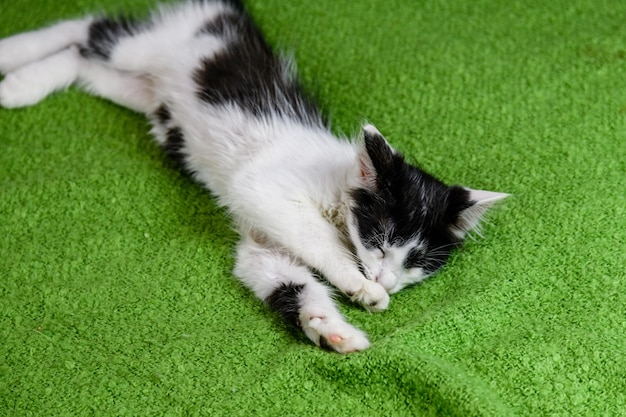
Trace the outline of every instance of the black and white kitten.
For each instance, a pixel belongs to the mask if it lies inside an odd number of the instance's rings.
[[[384,311],[389,303],[389,295],[436,272],[491,205],[507,195],[457,186],[448,186],[418,168],[407,164],[372,125],[363,126],[361,136],[353,141],[337,139],[297,81],[292,61],[274,54],[238,0],[196,0],[172,6],[162,6],[145,22],[97,17],[66,21],[45,29],[16,35],[0,41],[0,72],[6,75],[0,85],[0,105],[9,108],[33,105],[51,93],[77,82],[89,92],[148,115],[156,141],[229,209],[240,235],[235,274],[261,299],[299,328],[317,345],[340,352],[360,351],[370,346],[365,334],[346,322],[334,304],[329,287],[315,277],[319,273],[338,290],[370,311]]]

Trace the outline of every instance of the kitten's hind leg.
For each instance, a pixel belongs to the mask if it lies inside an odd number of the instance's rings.
[[[103,97],[123,106],[146,114],[154,111],[157,105],[150,80],[145,76],[122,72],[108,67],[100,61],[87,59],[82,56],[77,46],[72,46],[55,54],[33,63],[24,66],[6,75],[5,79],[0,84],[0,105],[7,108],[23,107],[35,104],[53,92],[66,88],[78,80],[83,87],[91,93]]]
[[[282,315],[288,322],[302,330],[310,340],[320,347],[342,353],[361,351],[370,346],[365,334],[345,321],[332,300],[329,289],[317,280],[310,271],[278,248],[273,247],[261,239],[255,239],[251,236],[245,236],[239,246],[235,273],[257,296]]]
[[[23,66],[40,60],[46,57],[62,50],[73,44],[84,43],[88,36],[88,29],[93,19],[89,17],[84,19],[64,21],[47,28],[19,34],[0,40],[0,73],[7,74]]]
[[[0,105],[6,108],[24,107],[38,103],[52,92],[66,88],[74,82],[77,78],[81,61],[77,46],[72,46],[43,59],[23,66],[12,72],[8,73],[0,84]]]

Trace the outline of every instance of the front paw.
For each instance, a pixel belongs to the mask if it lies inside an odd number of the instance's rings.
[[[304,312],[300,316],[300,320],[304,333],[317,345],[325,349],[342,353],[348,353],[361,351],[367,349],[370,345],[365,333],[347,323],[339,316],[337,317],[321,315],[310,315]]]
[[[383,286],[375,282],[367,280],[364,280],[361,289],[357,291],[348,293],[351,300],[360,304],[367,310],[371,312],[378,312],[386,310],[389,304],[389,295]]]

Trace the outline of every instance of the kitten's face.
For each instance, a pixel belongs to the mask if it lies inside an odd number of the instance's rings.
[[[361,181],[362,186],[351,193],[354,201],[348,219],[348,228],[355,251],[367,278],[379,282],[390,293],[395,293],[406,286],[420,281],[436,272],[444,266],[452,250],[460,245],[468,231],[475,227],[489,205],[507,195],[505,194],[477,191],[457,186],[450,187],[416,167],[407,164],[401,155],[392,149],[372,125],[363,128],[364,146],[359,157]]]

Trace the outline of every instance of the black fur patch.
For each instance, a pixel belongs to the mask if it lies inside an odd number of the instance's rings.
[[[275,289],[269,297],[267,297],[266,301],[271,308],[281,314],[288,323],[299,328],[301,327],[299,319],[299,315],[301,307],[300,299],[300,295],[305,286],[304,284],[285,283],[281,283],[279,287]]]
[[[98,58],[108,60],[113,49],[121,37],[130,36],[139,32],[144,25],[128,17],[121,16],[117,19],[105,18],[101,18],[94,21],[90,24],[88,39],[86,47],[81,48],[81,53],[88,58]]]
[[[161,145],[166,154],[180,166],[183,167],[185,166],[185,155],[183,151],[184,145],[184,136],[182,130],[178,127],[171,127],[167,132],[166,141]]]
[[[161,104],[157,109],[155,112],[155,116],[159,123],[164,126],[171,120],[171,114],[168,108],[165,104]]]
[[[238,16],[226,14],[210,22],[204,27],[205,32],[224,36],[223,40],[227,44],[223,51],[212,57],[203,60],[194,75],[194,80],[198,87],[197,96],[202,100],[213,105],[228,104],[235,105],[257,117],[262,117],[274,114],[297,120],[305,124],[326,127],[324,117],[310,98],[306,97],[288,62],[275,55],[260,31],[245,13]]]

